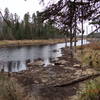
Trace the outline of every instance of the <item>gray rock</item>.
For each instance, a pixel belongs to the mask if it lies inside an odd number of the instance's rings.
[[[68,62],[64,60],[60,60],[60,61],[57,62],[60,63],[62,65],[66,64]]]
[[[56,62],[55,61],[55,65],[64,65],[68,62],[64,60],[60,60]]]
[[[41,60],[36,60],[38,61],[28,63],[27,66],[43,66],[44,64],[45,63]]]
[[[47,83],[48,81],[48,79],[47,78],[43,78],[40,80],[44,83]]]
[[[79,64],[74,64],[73,67],[77,67],[78,68],[79,67],[80,69],[81,65]]]

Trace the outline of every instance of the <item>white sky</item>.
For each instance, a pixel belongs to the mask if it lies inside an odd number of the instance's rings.
[[[43,0],[45,1],[45,5],[41,4],[43,3],[39,4],[41,0],[25,0],[27,1],[23,0],[0,0],[0,12],[1,10],[3,14],[5,8],[7,7],[11,13],[17,13],[20,17],[22,19],[25,13],[29,12],[31,16],[34,12],[39,11],[41,11],[48,5],[49,1],[51,2],[49,3],[54,3],[58,1],[58,0]]]
[[[39,0],[26,0],[28,1],[20,0],[0,0],[0,9],[2,12],[3,14],[4,9],[7,7],[11,13],[17,13],[21,18],[22,19],[24,14],[27,12],[29,12],[32,16],[32,12],[33,13],[39,10],[40,11],[44,9],[42,8],[44,8],[42,4],[40,6],[39,4]]]
[[[34,12],[38,11],[42,11],[46,6],[49,2],[50,1],[52,3],[54,3],[58,1],[59,0],[45,0],[45,7],[42,3],[41,5],[39,4],[40,0],[26,0],[28,1],[20,0],[0,0],[0,12],[1,10],[3,14],[5,8],[7,7],[11,13],[14,13],[12,14],[16,13],[21,17],[19,18],[23,19],[24,14],[28,12],[29,12],[31,16]],[[94,30],[93,27],[89,26],[88,23],[86,23],[84,24],[85,34],[87,34],[86,29],[87,26],[88,28],[88,33],[89,33]]]

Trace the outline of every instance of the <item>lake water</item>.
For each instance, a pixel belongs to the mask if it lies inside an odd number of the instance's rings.
[[[59,43],[57,44],[50,45],[30,46],[15,47],[5,48],[0,48],[0,70],[3,69],[5,70],[3,71],[10,72],[17,72],[22,70],[26,70],[27,68],[26,61],[29,60],[34,61],[36,59],[40,58],[44,60],[44,64],[45,64],[44,66],[48,65],[49,63],[50,65],[50,58],[58,59],[56,58],[59,57],[62,55],[61,52],[61,48],[65,47],[65,43]],[[81,41],[79,40],[78,39],[77,45],[81,45]],[[84,41],[83,40],[84,44],[90,43],[89,42],[85,40]],[[69,46],[70,44],[68,41],[67,45]],[[57,52],[53,52],[56,50],[57,50]]]

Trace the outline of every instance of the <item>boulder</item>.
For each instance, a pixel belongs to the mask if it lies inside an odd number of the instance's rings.
[[[41,60],[34,62],[34,66],[35,65],[43,66],[44,64],[45,63]]]
[[[73,67],[80,68],[82,66],[79,64],[74,64]]]
[[[41,79],[42,83],[47,83],[48,82],[48,78],[43,78]]]
[[[45,63],[41,60],[36,60],[38,61],[28,63],[27,66],[43,66],[44,64]]]
[[[82,72],[82,74],[87,75],[89,75],[97,73],[94,69],[91,69],[90,68],[86,69],[86,70]]]
[[[64,65],[68,62],[64,60],[60,60],[56,62],[55,61],[55,65]]]
[[[60,60],[60,61],[57,62],[61,64],[62,65],[64,65],[68,62],[64,60]]]

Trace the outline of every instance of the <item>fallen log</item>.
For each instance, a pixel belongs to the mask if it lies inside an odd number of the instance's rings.
[[[81,77],[77,79],[72,80],[64,84],[55,85],[54,87],[64,87],[68,86],[82,82],[89,79],[93,79],[99,76],[100,76],[100,73],[96,73],[96,74],[89,75],[87,76]]]

